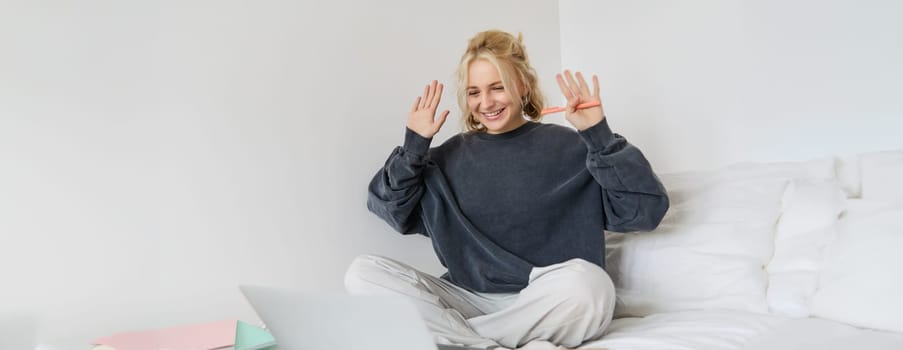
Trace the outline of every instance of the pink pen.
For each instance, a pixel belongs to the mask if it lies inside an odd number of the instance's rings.
[[[544,115],[554,113],[562,112],[566,110],[566,107],[550,107],[542,110],[540,115]],[[591,102],[579,104],[576,107],[576,109],[583,109],[595,107],[602,105],[599,101],[594,101],[596,102]]]

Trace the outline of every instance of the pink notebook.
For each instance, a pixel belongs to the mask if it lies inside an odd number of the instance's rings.
[[[229,347],[234,344],[237,320],[231,319],[207,323],[153,330],[117,333],[109,337],[95,339],[92,343],[96,345],[105,345],[120,350],[209,350]]]

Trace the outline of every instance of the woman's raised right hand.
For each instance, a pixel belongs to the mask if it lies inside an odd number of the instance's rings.
[[[423,96],[418,96],[408,116],[407,127],[421,136],[425,138],[432,138],[440,129],[449,114],[448,110],[443,111],[438,119],[435,118],[436,113],[441,97],[443,89],[443,85],[434,80],[425,88]]]

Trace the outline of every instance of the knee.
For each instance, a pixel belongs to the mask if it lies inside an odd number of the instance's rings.
[[[599,266],[582,259],[572,259],[564,263],[565,267],[564,272],[567,278],[576,286],[587,290],[606,291],[610,288],[613,288],[613,284],[606,271]]]
[[[379,262],[386,258],[376,255],[361,255],[354,258],[344,274],[344,285],[347,292],[351,294],[368,294],[371,288],[372,281],[379,278],[379,275],[385,273],[384,265]]]
[[[548,286],[564,305],[569,305],[576,309],[605,314],[613,312],[615,291],[613,283],[607,273],[599,266],[581,259],[573,259],[557,265],[538,280],[545,276],[547,280],[542,282]]]
[[[612,318],[615,304],[614,286],[606,272],[599,266],[580,259],[573,259],[562,263],[534,269],[531,274],[530,283],[522,293],[532,303],[545,306],[549,314],[554,314],[556,320],[566,320],[568,325],[552,334],[542,335],[545,337],[567,347],[574,347],[586,340],[598,337],[606,329]]]

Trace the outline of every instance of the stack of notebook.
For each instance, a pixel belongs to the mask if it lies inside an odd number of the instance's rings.
[[[102,338],[96,339],[91,343],[95,345],[94,350],[149,350],[172,349],[213,350],[227,349],[242,350],[276,350],[276,342],[270,333],[265,329],[237,320],[224,320],[213,322],[153,330],[125,332]]]

